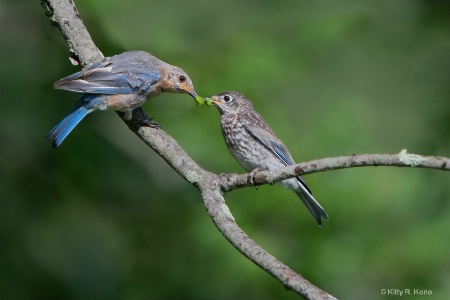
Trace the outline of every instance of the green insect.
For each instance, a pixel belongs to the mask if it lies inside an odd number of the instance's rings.
[[[200,96],[196,96],[195,98],[197,106],[202,106],[206,105],[207,106],[211,106],[212,104],[212,100],[209,98],[204,98]]]

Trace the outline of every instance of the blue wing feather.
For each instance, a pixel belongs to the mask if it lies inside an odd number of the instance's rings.
[[[94,94],[129,94],[137,92],[144,94],[148,92],[154,85],[161,80],[161,73],[158,68],[140,60],[127,60],[119,59],[117,55],[111,58],[106,58],[102,61],[94,64],[83,70],[57,81],[54,86],[56,89],[60,89],[78,92]]]

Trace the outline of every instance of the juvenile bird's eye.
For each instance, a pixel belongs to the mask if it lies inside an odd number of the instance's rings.
[[[228,103],[232,101],[233,99],[234,98],[228,95],[225,95],[224,98],[223,98],[226,103]]]
[[[179,81],[182,83],[186,81],[186,77],[184,75],[180,75],[179,77]]]

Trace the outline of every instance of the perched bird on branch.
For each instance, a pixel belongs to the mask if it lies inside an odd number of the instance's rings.
[[[217,107],[220,113],[222,133],[229,150],[238,162],[248,173],[258,169],[273,170],[285,166],[295,164],[294,160],[286,147],[278,138],[261,116],[255,111],[251,102],[243,95],[237,92],[229,91],[210,97],[212,104]],[[281,181],[279,184],[286,188],[293,190],[301,200],[315,219],[319,226],[322,224],[322,218],[328,219],[328,215],[320,205],[313,197],[303,178],[297,177]]]
[[[103,110],[110,109],[125,113],[124,118],[128,120],[132,117],[132,110],[144,103],[147,99],[155,97],[164,92],[175,93],[186,93],[196,98],[197,94],[189,77],[182,69],[164,62],[144,51],[130,51],[114,56],[105,58],[99,62],[95,63],[83,70],[56,82],[54,88],[83,93],[69,114],[49,132],[47,139],[52,141],[53,148],[58,147],[68,135],[86,115],[96,110]]]

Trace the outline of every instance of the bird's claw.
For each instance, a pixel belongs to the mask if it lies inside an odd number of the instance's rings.
[[[250,185],[255,186],[254,178],[255,174],[256,173],[260,171],[261,171],[265,170],[261,168],[257,168],[255,169],[249,173],[247,177],[247,181]]]
[[[220,183],[221,187],[223,187],[227,186],[227,182],[228,180],[227,176],[230,174],[224,173],[220,173],[219,176]]]
[[[146,119],[142,120],[140,125],[142,126],[149,127],[157,129],[160,129],[161,127],[157,122],[153,121],[152,122],[153,118],[144,118]]]

